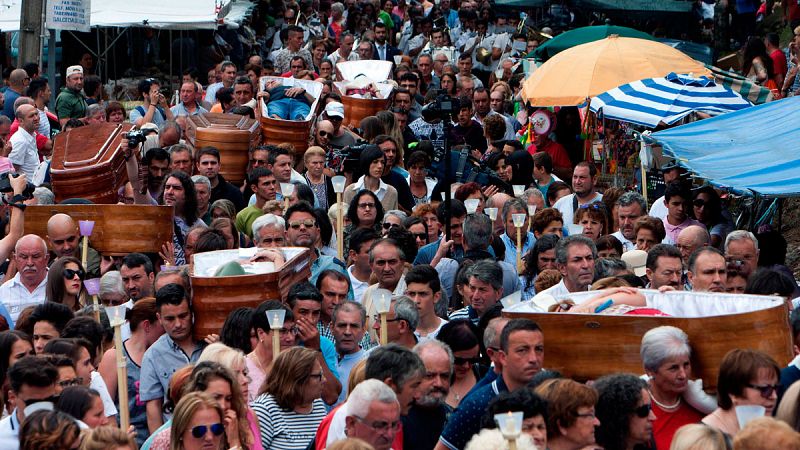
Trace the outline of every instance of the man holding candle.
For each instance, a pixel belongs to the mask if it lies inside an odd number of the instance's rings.
[[[141,367],[139,397],[141,401],[146,403],[147,423],[151,433],[158,429],[163,423],[162,409],[163,401],[168,389],[170,378],[175,371],[187,365],[196,362],[206,345],[204,341],[195,342],[193,338],[193,322],[187,293],[180,284],[168,284],[156,292],[157,317],[165,332],[144,354]]]
[[[416,305],[411,299],[406,296],[400,296],[391,300],[390,307],[387,314],[386,342],[396,344],[412,350],[418,341],[414,333],[419,321],[419,315]],[[374,319],[373,329],[378,333],[381,328],[381,320]]]
[[[463,400],[456,411],[452,414],[434,450],[462,450],[471,437],[480,431],[482,417],[489,403],[501,393],[512,392],[525,387],[542,368],[544,357],[544,336],[538,325],[529,319],[511,319],[501,332],[499,358],[502,364],[502,372],[495,381],[475,391]]]

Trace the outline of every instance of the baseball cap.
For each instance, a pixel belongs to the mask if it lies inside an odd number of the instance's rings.
[[[343,119],[344,117],[344,105],[339,102],[331,102],[326,105],[325,109],[325,113],[329,116],[334,116],[339,117]]]
[[[640,277],[646,275],[646,262],[648,253],[643,250],[631,250],[624,253],[621,258],[626,264],[629,269],[633,271],[635,275]]]
[[[66,77],[68,77],[74,74],[83,74],[83,67],[79,65],[72,65],[74,66],[69,66],[66,71]]]

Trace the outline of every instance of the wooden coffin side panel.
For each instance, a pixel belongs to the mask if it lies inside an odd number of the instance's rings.
[[[30,206],[26,209],[24,227],[26,234],[35,234],[47,240],[47,222],[52,215],[59,213],[69,214],[75,221],[86,220],[96,221],[90,239],[90,246],[103,255],[123,255],[134,252],[153,253],[160,252],[162,244],[172,239],[173,229],[173,208],[168,206],[124,205],[45,205],[41,206]]]
[[[342,101],[345,111],[345,118],[343,122],[343,126],[349,125],[353,127],[360,127],[360,123],[363,118],[377,114],[379,111],[386,110],[389,105],[389,99],[365,99],[342,95]]]
[[[194,335],[196,339],[201,339],[212,333],[218,334],[230,312],[239,307],[256,307],[265,300],[285,300],[291,286],[310,278],[310,251],[306,250],[289,259],[280,271],[266,274],[219,277],[201,277],[191,276],[193,297],[194,327]]]
[[[189,130],[187,134],[190,142],[197,149],[208,146],[216,147],[219,151],[221,159],[221,173],[226,180],[240,186],[246,177],[246,170],[249,159],[249,150],[259,144],[261,131],[258,121],[238,115],[215,113],[205,113],[200,115],[191,116],[187,122]]]
[[[783,367],[791,358],[791,333],[788,324],[788,312],[784,306],[777,306],[764,310],[748,313],[692,319],[671,317],[598,315],[559,313],[503,313],[509,317],[520,317],[532,319],[541,327],[545,337],[545,368],[559,371],[580,381],[591,380],[615,372],[644,373],[640,355],[641,338],[650,329],[665,325],[674,326],[686,332],[689,337],[693,352],[693,378],[703,378],[704,387],[709,391],[716,388],[719,364],[726,353],[734,348],[754,348],[768,353]]]
[[[119,147],[124,133],[132,128],[131,124],[116,125],[108,123],[87,125],[56,135],[54,142],[54,148],[50,171],[53,189],[57,203],[69,198],[84,198],[97,203],[113,204],[117,202],[117,191],[127,180],[124,157]]]

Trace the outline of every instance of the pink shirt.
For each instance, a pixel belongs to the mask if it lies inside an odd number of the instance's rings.
[[[677,241],[677,238],[680,232],[686,228],[692,225],[697,225],[702,227],[705,229],[705,225],[698,221],[689,217],[685,221],[678,225],[671,225],[666,217],[663,220],[664,227],[666,232],[666,236],[662,243],[674,245]]]

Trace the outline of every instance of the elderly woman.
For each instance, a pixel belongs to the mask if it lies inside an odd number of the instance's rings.
[[[317,205],[325,211],[336,202],[336,197],[330,177],[324,174],[326,156],[324,148],[316,146],[311,146],[305,152],[303,158],[306,171],[304,175],[306,181],[314,194]]]
[[[691,349],[688,342],[688,336],[680,329],[668,325],[649,330],[642,338],[640,353],[645,371],[649,378],[648,387],[656,419],[652,426],[657,449],[668,448],[677,429],[684,425],[699,422],[703,415],[683,399],[688,390],[691,373]]]
[[[718,378],[718,408],[701,420],[704,424],[718,429],[729,435],[734,436],[740,431],[736,410],[737,406],[755,405],[764,407],[764,416],[772,416],[777,402],[777,391],[779,387],[780,368],[776,362],[768,355],[760,351],[747,349],[735,349],[727,353],[721,362]]]
[[[654,246],[662,242],[666,236],[666,231],[662,220],[649,216],[641,216],[634,224],[635,239],[636,249],[641,250],[648,251]]]
[[[304,347],[293,347],[282,352],[275,361],[269,375],[252,407],[258,419],[262,442],[265,448],[295,449],[300,450],[305,449],[314,438],[319,425],[326,414],[325,404],[321,398],[323,388],[326,381],[315,351]]]
[[[599,378],[593,386],[598,392],[598,400],[596,408],[597,417],[601,424],[596,431],[597,443],[602,446],[604,450],[633,450],[650,448],[650,444],[652,437],[652,422],[656,419],[651,407],[651,401],[646,382],[637,376],[630,374],[615,374]]]
[[[544,382],[533,391],[548,403],[547,426],[547,442],[549,450],[577,450],[585,448],[592,448],[596,442],[594,428],[601,425],[595,412],[595,406],[598,400],[598,394],[593,388],[569,379],[552,379]]]
[[[98,293],[100,301],[104,306],[117,306],[128,301],[128,297],[125,291],[120,272],[115,270],[105,273],[101,278],[99,286],[99,293]]]
[[[382,223],[383,235],[386,236],[390,229],[394,228],[405,229],[403,225],[403,221],[408,217],[406,213],[400,210],[389,210],[384,214]]]

